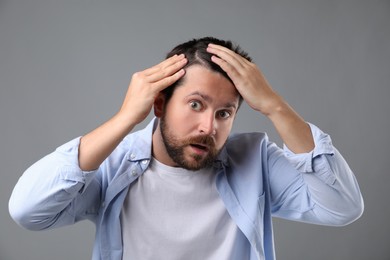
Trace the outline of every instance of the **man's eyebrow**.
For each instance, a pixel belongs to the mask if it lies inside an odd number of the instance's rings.
[[[213,101],[212,97],[211,97],[208,95],[202,93],[198,91],[195,91],[187,95],[187,97],[192,96],[199,96],[203,98],[201,99],[207,100],[205,101],[211,102]]]
[[[198,91],[195,91],[187,95],[187,97],[194,96],[199,96],[203,99],[208,102],[212,102],[213,100],[214,99],[210,96],[202,93]],[[236,106],[235,102],[228,102],[222,107],[231,108],[237,109],[237,104]]]

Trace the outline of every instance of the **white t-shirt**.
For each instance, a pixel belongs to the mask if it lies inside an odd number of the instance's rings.
[[[151,259],[187,260],[196,259],[216,259],[220,260],[229,259],[248,259],[248,256],[236,255],[235,247],[241,247],[246,238],[230,217],[217,191],[215,184],[215,173],[212,168],[198,171],[189,171],[181,168],[169,167],[153,159],[150,163],[150,167],[131,186],[121,212],[121,220],[123,244],[123,260],[140,259],[144,260]]]

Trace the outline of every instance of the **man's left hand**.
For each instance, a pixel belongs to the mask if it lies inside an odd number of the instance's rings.
[[[248,104],[251,107],[255,110],[259,111],[265,115],[270,115],[280,102],[283,102],[280,96],[273,90],[256,64],[249,61],[245,58],[231,50],[222,46],[213,44],[209,44],[207,50],[209,53],[214,54],[212,57],[212,61],[221,67],[228,75],[243,98]]]

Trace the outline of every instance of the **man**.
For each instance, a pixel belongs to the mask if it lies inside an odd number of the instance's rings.
[[[10,213],[17,223],[29,229],[38,230],[68,225],[87,218],[96,224],[96,237],[92,259],[275,259],[274,252],[271,216],[312,223],[337,226],[349,224],[363,213],[363,201],[355,177],[345,161],[332,145],[330,137],[313,125],[305,122],[271,87],[257,67],[241,49],[230,42],[208,37],[182,43],[173,49],[166,60],[155,66],[133,75],[124,102],[117,114],[95,130],[62,146],[30,167],[19,180],[10,199]],[[242,99],[252,108],[270,119],[285,144],[285,152],[269,141],[266,135],[259,133],[229,135]],[[156,118],[143,130],[129,134],[135,126],[144,120],[153,108]]]

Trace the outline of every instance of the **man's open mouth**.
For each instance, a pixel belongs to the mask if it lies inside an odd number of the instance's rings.
[[[199,149],[204,151],[208,151],[209,150],[208,146],[200,144],[190,144],[190,146],[195,147],[193,148]]]

